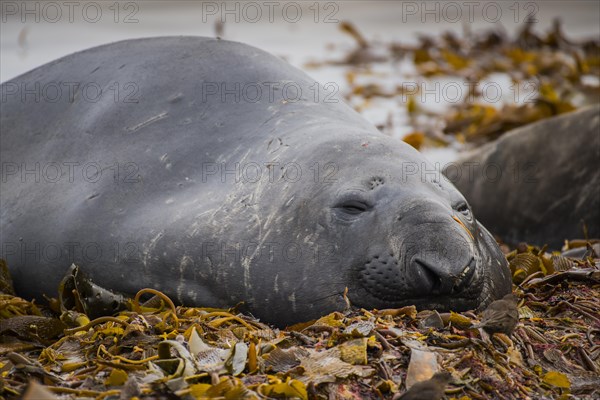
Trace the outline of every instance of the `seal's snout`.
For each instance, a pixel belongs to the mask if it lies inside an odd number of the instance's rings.
[[[458,267],[458,265],[454,266],[444,265],[438,262],[425,260],[417,257],[412,260],[411,267],[415,273],[415,279],[413,286],[424,293],[448,295],[458,294],[465,290],[473,279],[476,267],[475,257],[471,257],[470,261],[465,265]]]
[[[369,246],[366,262],[358,269],[361,286],[379,302],[392,305],[413,303],[423,307],[456,308],[458,303],[463,304],[466,298],[475,303],[482,290],[479,280],[481,276],[481,257],[469,227],[448,216],[448,211],[436,205],[419,203],[411,209],[412,213],[404,219],[402,224],[394,228],[394,234],[385,242]]]
[[[403,253],[398,257],[393,251],[385,250],[378,246],[373,248],[367,260],[359,270],[359,277],[362,287],[379,300],[395,304],[408,299],[427,299],[438,296],[442,298],[463,297],[473,289],[473,283],[476,278],[477,258],[466,249],[451,253],[434,251],[430,252],[420,251],[409,255],[405,258]]]

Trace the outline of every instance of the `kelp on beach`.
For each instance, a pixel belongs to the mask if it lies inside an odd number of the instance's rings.
[[[346,98],[360,113],[371,107],[377,99],[389,100],[404,110],[412,131],[404,139],[416,148],[460,144],[469,146],[478,145],[495,139],[507,131],[527,124],[600,102],[600,40],[596,38],[577,40],[569,38],[562,29],[560,19],[555,19],[549,31],[538,33],[534,21],[528,20],[512,36],[501,27],[480,31],[472,31],[466,24],[462,35],[449,31],[439,35],[419,34],[417,45],[394,41],[370,41],[360,31],[360,27],[347,22],[340,23],[341,31],[352,36],[356,46],[340,59],[310,62],[305,67],[314,68],[333,66],[344,68],[348,88],[345,92]],[[392,114],[378,126],[386,133],[394,131]],[[443,111],[432,111],[427,105],[428,101],[447,104]],[[410,65],[409,72],[401,72],[403,63]],[[389,66],[382,72],[380,66]]]
[[[513,335],[489,334],[475,326],[482,316],[477,311],[441,313],[409,307],[383,310],[348,309],[284,329],[276,329],[232,309],[193,308],[174,305],[168,297],[152,289],[144,289],[133,299],[120,298],[117,308],[124,308],[112,316],[88,317],[99,304],[94,291],[99,289],[74,267],[60,286],[60,296],[43,307],[10,294],[7,269],[3,263],[4,278],[0,300],[0,356],[1,394],[7,398],[20,398],[29,386],[25,399],[40,395],[73,398],[207,399],[211,398],[388,399],[397,398],[416,382],[426,379],[438,371],[448,371],[452,376],[445,392],[446,399],[595,398],[600,371],[600,261],[590,242],[570,242],[580,250],[576,257],[569,257],[524,244],[507,253],[515,283],[514,292],[519,298],[519,323]],[[78,292],[78,287],[92,286],[92,300]],[[103,293],[107,302],[114,303],[109,292]]]

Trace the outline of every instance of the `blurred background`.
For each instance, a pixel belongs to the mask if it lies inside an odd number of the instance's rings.
[[[253,45],[282,57],[323,83],[334,83],[339,95],[386,133],[406,140],[441,162],[452,160],[458,151],[493,139],[510,128],[598,101],[599,69],[600,1],[305,1],[81,1],[13,1],[2,1],[1,6],[0,44],[0,80],[4,82],[33,68],[73,52],[113,41],[142,37],[173,35],[216,36]]]

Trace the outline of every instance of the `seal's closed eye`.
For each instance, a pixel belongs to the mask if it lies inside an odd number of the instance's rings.
[[[363,201],[357,200],[349,200],[344,202],[340,205],[336,207],[347,213],[352,215],[356,215],[368,211],[371,207]]]
[[[374,200],[369,193],[362,188],[350,188],[339,193],[332,208],[343,218],[345,216],[356,216],[372,209],[375,203]]]

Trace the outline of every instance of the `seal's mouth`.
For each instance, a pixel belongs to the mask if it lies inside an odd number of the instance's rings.
[[[352,290],[349,294],[352,304],[366,308],[393,308],[414,305],[419,309],[434,309],[442,311],[461,311],[479,308],[489,297],[489,284],[486,284],[483,265],[479,257],[472,257],[460,272],[453,276],[442,278],[431,270],[430,266],[421,261],[414,260],[419,270],[417,276],[419,281],[417,285],[398,267],[398,263],[392,256],[386,257],[379,256],[368,261],[359,271],[359,288],[352,297]]]

